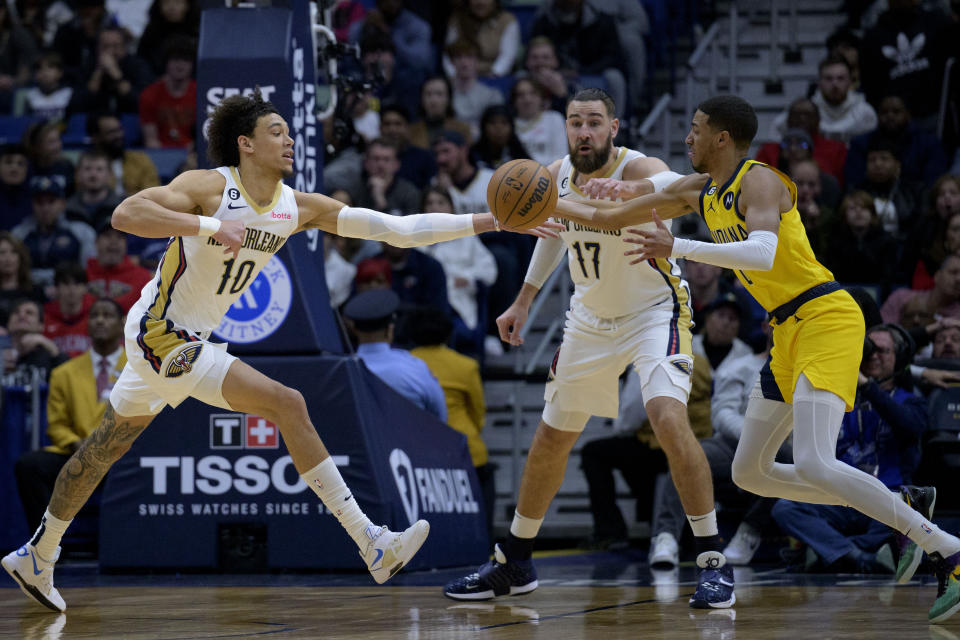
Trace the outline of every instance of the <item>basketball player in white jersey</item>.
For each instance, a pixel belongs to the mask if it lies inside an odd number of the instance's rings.
[[[53,572],[64,530],[112,465],[166,405],[174,407],[190,396],[211,405],[263,417],[278,425],[298,473],[348,531],[375,581],[382,584],[406,564],[424,542],[430,527],[423,519],[399,534],[372,523],[357,505],[312,424],[302,394],[263,375],[207,339],[234,301],[245,292],[260,270],[291,234],[307,229],[318,229],[344,236],[380,240],[400,246],[418,246],[496,229],[492,215],[426,214],[396,217],[365,209],[351,208],[323,195],[297,192],[281,182],[292,174],[294,153],[286,122],[258,92],[251,97],[235,96],[222,101],[210,119],[208,155],[217,169],[184,172],[167,186],[146,189],[120,203],[112,217],[115,228],[144,237],[171,239],[153,280],[144,287],[140,300],[128,312],[125,334],[128,363],[114,386],[101,423],[63,467],[41,525],[30,541],[2,559],[2,565],[27,595],[54,611],[64,611],[67,605],[53,585]],[[533,235],[552,235],[542,228]]]
[[[571,450],[591,415],[618,416],[618,378],[631,363],[641,380],[643,400],[654,431],[666,455],[673,479],[696,537],[700,572],[698,589],[689,602],[695,608],[726,608],[734,604],[732,575],[716,571],[725,564],[717,528],[711,475],[707,460],[690,427],[685,406],[691,386],[692,363],[690,294],[676,262],[670,259],[652,260],[637,272],[625,257],[620,231],[608,232],[567,222],[558,239],[545,238],[538,240],[524,283],[513,305],[496,320],[502,340],[516,346],[535,295],[566,253],[575,289],[567,315],[564,334],[544,393],[545,407],[527,457],[514,518],[505,544],[495,546],[494,559],[472,574],[447,584],[443,593],[453,599],[476,600],[529,592],[538,586],[531,557],[534,541],[549,505],[561,484]],[[585,89],[573,96],[566,110],[566,127],[569,155],[549,165],[562,198],[582,201],[594,196],[629,198],[659,190],[681,176],[669,171],[664,161],[612,144],[619,128],[612,99],[600,89]]]

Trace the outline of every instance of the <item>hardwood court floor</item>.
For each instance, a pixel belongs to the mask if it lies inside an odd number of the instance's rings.
[[[62,592],[69,606],[67,614],[54,614],[25,599],[16,587],[0,589],[0,637],[33,640],[104,639],[161,640],[271,637],[287,639],[452,640],[471,638],[555,640],[642,638],[714,640],[913,639],[960,640],[960,619],[943,626],[928,626],[925,615],[936,590],[930,581],[897,587],[889,579],[846,576],[799,576],[776,571],[737,570],[737,607],[728,611],[693,611],[686,604],[693,587],[693,569],[684,567],[679,584],[651,586],[647,566],[625,559],[616,578],[587,556],[560,563],[539,560],[541,587],[530,595],[489,602],[463,603],[443,598],[439,586],[458,571],[442,571],[401,574],[394,586],[354,586],[371,582],[362,575],[204,576],[98,576],[93,568],[64,576]]]

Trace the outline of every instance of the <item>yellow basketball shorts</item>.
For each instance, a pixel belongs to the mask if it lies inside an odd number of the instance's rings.
[[[839,290],[809,301],[801,306],[794,315],[779,324],[773,319],[773,347],[768,361],[761,372],[760,381],[764,398],[792,403],[793,390],[801,373],[805,374],[814,388],[833,392],[844,400],[847,412],[852,409],[856,394],[858,374],[862,358],[865,333],[864,319],[859,306],[845,290]]]

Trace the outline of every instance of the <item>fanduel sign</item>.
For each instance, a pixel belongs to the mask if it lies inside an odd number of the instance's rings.
[[[421,514],[438,513],[476,513],[480,510],[473,494],[469,476],[464,469],[452,468],[422,468],[413,466],[409,457],[401,448],[391,450],[389,461],[407,518],[411,524],[418,520]]]

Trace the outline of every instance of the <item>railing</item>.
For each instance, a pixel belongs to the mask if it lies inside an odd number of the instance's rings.
[[[770,21],[769,76],[766,82],[766,93],[782,93],[782,82],[780,74],[781,57],[786,61],[799,62],[800,51],[798,44],[798,29],[797,2],[788,2],[789,20],[787,30],[789,39],[785,50],[781,52],[780,35],[780,8],[781,2],[777,0],[770,0]]]
[[[948,111],[952,70],[956,62],[956,57],[951,57],[946,60],[944,71],[944,75],[942,85],[942,90],[938,114],[937,131],[938,138],[942,140]]]
[[[645,142],[652,129],[658,122],[662,122],[661,127],[661,147],[660,158],[666,162],[669,162],[671,139],[671,121],[669,107],[673,96],[669,93],[665,93],[659,99],[638,128],[636,136],[639,142]]]

